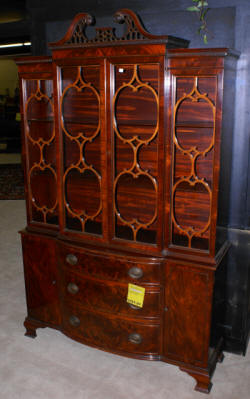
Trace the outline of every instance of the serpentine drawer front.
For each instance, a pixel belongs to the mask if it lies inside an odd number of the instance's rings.
[[[84,344],[115,353],[139,359],[158,360],[174,364],[195,378],[197,391],[210,392],[211,378],[218,360],[222,360],[222,344],[219,326],[223,322],[218,314],[213,316],[213,298],[218,298],[216,287],[217,271],[226,260],[228,243],[217,243],[217,205],[219,197],[220,149],[221,138],[226,137],[228,151],[234,118],[231,108],[237,53],[228,49],[187,49],[189,42],[180,38],[152,35],[145,31],[138,18],[131,10],[121,9],[115,15],[115,21],[125,24],[124,35],[117,37],[114,28],[98,28],[94,38],[88,38],[87,27],[94,21],[90,15],[82,13],[75,17],[66,35],[58,42],[50,44],[52,57],[23,57],[18,59],[23,135],[23,153],[27,206],[27,226],[22,232],[23,255],[28,315],[24,321],[27,336],[35,337],[38,328],[51,327]],[[221,135],[221,125],[226,127],[225,135]],[[161,384],[169,384],[167,377]],[[221,176],[228,175],[225,169]]]
[[[59,251],[60,262],[62,266],[66,267],[68,270],[78,272],[93,278],[104,279],[111,281],[118,281],[122,283],[126,283],[133,282],[139,284],[146,284],[159,285],[161,280],[161,270],[162,262],[154,259],[147,258],[143,259],[139,255],[137,258],[129,256],[109,256],[99,252],[89,254],[88,250],[84,252],[78,248],[65,245],[61,245]]]
[[[137,307],[132,305],[127,302],[128,284],[122,283],[114,283],[113,281],[99,280],[84,277],[82,275],[65,271],[64,275],[63,292],[63,297],[81,304],[86,308],[92,310],[100,310],[104,312],[112,313],[137,318],[160,318],[162,294],[159,287],[146,287],[146,290],[143,305],[142,307]]]
[[[160,352],[160,325],[152,322],[143,323],[143,322],[128,320],[109,315],[105,315],[100,313],[89,312],[85,310],[79,305],[69,302],[65,305],[63,323],[64,332],[69,335],[86,343],[92,345],[102,348],[109,351],[114,351],[131,355],[135,354],[144,356],[157,357]]]

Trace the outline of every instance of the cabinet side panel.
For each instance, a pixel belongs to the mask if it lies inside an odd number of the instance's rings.
[[[192,269],[188,266],[180,265],[170,262],[167,266],[166,279],[167,277],[166,300],[166,304],[167,308],[165,324],[165,332],[166,340],[164,346],[165,355],[171,359],[199,366],[207,366],[208,357],[211,310],[211,301],[213,286],[213,275],[206,271],[196,269]]]
[[[59,303],[57,284],[57,273],[55,249],[54,242],[47,238],[26,234],[22,234],[23,257],[26,291],[28,314],[30,318],[57,326],[61,325],[61,317]]]

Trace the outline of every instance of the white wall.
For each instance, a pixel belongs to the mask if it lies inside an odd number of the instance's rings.
[[[0,95],[6,95],[6,90],[9,89],[9,94],[12,98],[14,95],[15,88],[18,86],[18,80],[17,67],[14,61],[10,59],[0,59]]]

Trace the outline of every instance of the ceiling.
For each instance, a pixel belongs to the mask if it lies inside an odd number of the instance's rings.
[[[0,58],[7,57],[15,55],[24,54],[29,54],[31,51],[31,47],[23,44],[31,41],[30,32],[30,21],[27,14],[26,7],[26,0],[0,0]]]
[[[22,20],[26,18],[26,0],[1,0],[0,7],[0,24],[15,22]]]

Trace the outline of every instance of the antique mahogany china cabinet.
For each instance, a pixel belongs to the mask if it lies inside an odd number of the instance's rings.
[[[224,260],[228,247],[227,241],[219,246],[216,236],[221,131],[224,123],[229,128],[230,115],[225,104],[234,100],[225,96],[224,82],[228,75],[232,82],[236,59],[235,54],[227,49],[187,49],[189,41],[169,36],[155,36],[145,31],[136,15],[128,9],[122,9],[115,14],[115,22],[124,23],[124,34],[118,35],[113,28],[96,28],[96,37],[90,37],[84,32],[93,21],[90,15],[83,13],[76,16],[64,38],[50,45],[53,57],[25,57],[17,60],[22,94],[21,109],[23,128],[23,152],[27,205],[27,227],[21,233],[22,239],[28,315],[25,321],[26,336],[35,337],[37,328],[51,327],[82,343],[121,355],[142,359],[160,360],[177,365],[196,379],[196,390],[209,393],[212,374],[218,361],[222,361],[222,341],[213,324],[213,304],[216,276]],[[128,291],[135,295],[128,301]]]

